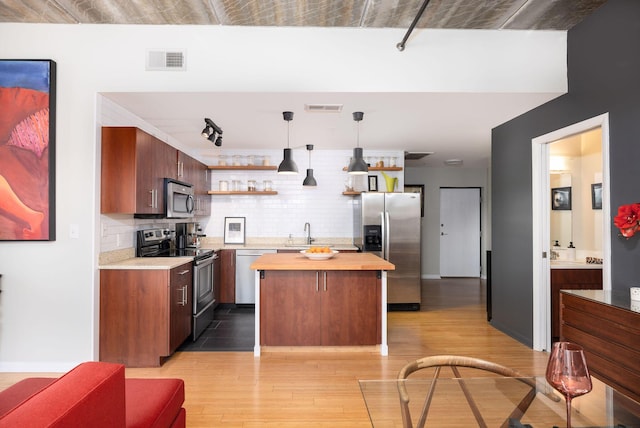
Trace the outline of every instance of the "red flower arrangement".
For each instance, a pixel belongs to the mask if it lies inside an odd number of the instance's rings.
[[[619,228],[621,235],[627,239],[633,236],[640,228],[640,203],[632,203],[634,204],[623,205],[618,208],[618,215],[614,217],[614,225]]]

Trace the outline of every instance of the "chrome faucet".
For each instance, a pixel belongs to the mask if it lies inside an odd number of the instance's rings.
[[[307,232],[307,236],[306,240],[308,245],[312,245],[311,244],[314,240],[315,239],[311,238],[311,228],[310,223],[306,222],[304,226],[304,231]]]

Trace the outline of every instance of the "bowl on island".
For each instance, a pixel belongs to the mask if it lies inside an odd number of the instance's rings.
[[[302,250],[299,252],[306,257],[311,260],[326,260],[331,258],[340,252],[336,250],[330,250],[327,252],[321,252],[315,251],[311,248],[306,250]]]

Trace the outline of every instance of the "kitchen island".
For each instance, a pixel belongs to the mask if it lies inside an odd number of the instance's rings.
[[[359,349],[379,348],[380,355],[388,355],[387,336],[387,271],[396,269],[394,265],[385,260],[370,253],[340,253],[327,260],[311,260],[299,253],[275,253],[262,255],[250,265],[255,272],[255,337],[254,356],[260,356],[263,347],[299,347],[303,346],[324,347],[353,347]]]

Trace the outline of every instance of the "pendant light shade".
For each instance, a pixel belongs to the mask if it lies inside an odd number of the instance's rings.
[[[353,156],[348,168],[348,173],[354,175],[362,175],[368,173],[368,167],[367,163],[363,160],[363,149],[359,147],[353,148]]]
[[[359,124],[363,117],[363,112],[353,112],[353,118],[357,125],[357,147],[353,151],[353,156],[350,163],[348,167],[348,173],[354,175],[363,175],[368,173],[368,166],[363,157],[363,149],[359,147]]]
[[[303,182],[303,186],[317,186],[317,183],[313,175],[313,169],[307,169],[307,174]]]
[[[306,170],[307,172],[306,176],[303,182],[303,186],[317,186],[317,183],[313,175],[313,169],[311,169],[311,152],[313,149],[313,145],[306,145],[307,150],[309,154],[309,168]]]
[[[286,147],[283,152],[283,159],[278,168],[278,174],[297,174],[298,172],[297,166],[293,160],[291,154],[292,156],[292,149]]]
[[[284,149],[283,156],[283,160],[280,164],[278,168],[278,174],[297,174],[298,170],[297,166],[292,158],[292,152],[289,147],[290,129],[290,123],[293,118],[293,112],[285,111],[283,115],[284,120],[287,121],[287,148]]]

